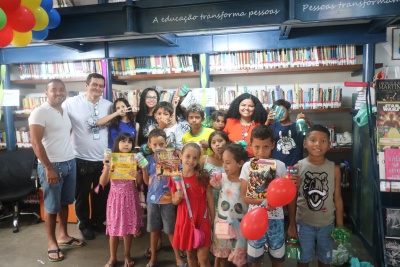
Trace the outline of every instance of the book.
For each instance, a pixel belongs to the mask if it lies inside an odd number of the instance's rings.
[[[386,208],[386,235],[387,237],[396,238],[400,239],[400,209]]]
[[[396,102],[387,102],[377,101],[377,141],[378,147],[389,146],[400,146],[400,101]]]
[[[384,150],[385,164],[385,178],[386,180],[389,184],[389,190],[392,191],[400,191],[400,149],[396,148],[387,148]]]
[[[180,160],[174,148],[167,148],[163,149],[158,149],[155,151],[156,165],[156,171],[158,179],[169,179],[170,175],[173,173],[179,172]]]
[[[400,101],[400,79],[394,79],[390,80],[375,80],[376,97],[377,101]]]
[[[135,177],[137,168],[137,164],[135,158],[135,154],[133,153],[112,153],[111,155],[112,167],[110,173],[110,179],[119,180],[133,180],[137,179]]]
[[[387,266],[399,266],[400,264],[400,252],[399,254],[400,248],[400,240],[398,239],[389,238],[385,238],[386,257],[387,261]]]
[[[259,199],[266,198],[267,189],[272,180],[276,177],[276,161],[268,159],[254,159],[254,158],[250,160],[249,179],[247,185],[246,193],[246,197]]]

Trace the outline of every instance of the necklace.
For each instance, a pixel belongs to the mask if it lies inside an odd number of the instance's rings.
[[[251,122],[247,127],[247,125],[245,126],[241,124],[241,130],[242,136],[242,140],[246,140],[245,139],[248,135],[248,133],[250,129],[250,128],[253,123]]]

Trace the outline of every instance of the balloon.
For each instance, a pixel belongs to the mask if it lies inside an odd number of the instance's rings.
[[[40,7],[38,7],[32,11],[35,17],[36,22],[34,28],[33,26],[33,30],[38,31],[40,31],[44,29],[48,26],[49,22],[49,18],[46,11],[42,8]]]
[[[45,9],[47,13],[53,8],[53,0],[42,0],[41,4],[39,5],[44,9]]]
[[[57,10],[53,9],[51,9],[48,13],[49,18],[49,22],[48,27],[49,29],[53,29],[57,27],[60,23],[61,22],[61,18]]]
[[[4,11],[0,8],[0,29],[1,29],[5,26],[7,21],[7,17]]]
[[[273,207],[279,207],[284,206],[288,204],[293,200],[296,195],[297,191],[296,185],[289,179],[285,178],[275,178],[269,185],[267,189],[267,196],[268,204]]]
[[[41,2],[41,0],[22,0],[21,3],[21,5],[26,7],[32,11],[40,6]]]
[[[252,210],[247,213],[246,213],[241,222],[240,226],[243,236],[250,240],[257,240],[261,238],[266,232],[268,227],[268,214],[266,209],[262,207],[257,208],[253,209]]]
[[[43,40],[47,37],[49,32],[48,28],[46,28],[40,31],[34,31],[33,29],[32,34],[32,38],[35,40],[39,40],[37,41]]]
[[[9,45],[13,39],[13,31],[10,25],[8,24],[7,24],[1,29],[0,30],[0,48],[1,48],[5,47]]]
[[[20,32],[28,32],[32,30],[35,25],[35,17],[32,11],[27,8],[23,6],[21,6],[17,8],[17,10],[12,13],[8,15],[8,17],[10,24],[13,29],[14,30]]]
[[[0,0],[0,8],[2,8],[6,13],[10,13],[16,10],[21,4],[21,0]]]
[[[31,31],[27,32],[19,32],[14,30],[13,32],[14,34],[13,40],[12,40],[11,44],[18,47],[24,47],[28,45],[32,40],[32,33]]]

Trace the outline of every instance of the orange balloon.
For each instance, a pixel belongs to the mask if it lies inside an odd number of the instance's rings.
[[[267,196],[268,204],[273,207],[280,207],[284,206],[288,204],[295,198],[297,191],[296,185],[289,179],[285,178],[275,178],[269,185],[267,189]]]
[[[262,207],[261,207],[250,210],[248,213],[246,213],[242,220],[240,225],[241,231],[244,237],[245,237],[249,240],[257,240],[261,238],[266,232],[268,228],[268,214],[266,209]]]

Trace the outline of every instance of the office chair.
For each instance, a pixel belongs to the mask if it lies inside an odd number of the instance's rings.
[[[19,202],[29,195],[37,191],[37,175],[35,167],[36,163],[35,155],[32,149],[20,149],[22,150],[0,152],[0,201],[4,204],[11,203],[14,209],[10,213],[0,216],[0,220],[10,217],[13,217],[13,232],[15,233],[19,231],[18,225],[19,215],[34,215],[37,217],[37,221],[40,221],[40,215],[34,212],[19,211]]]

